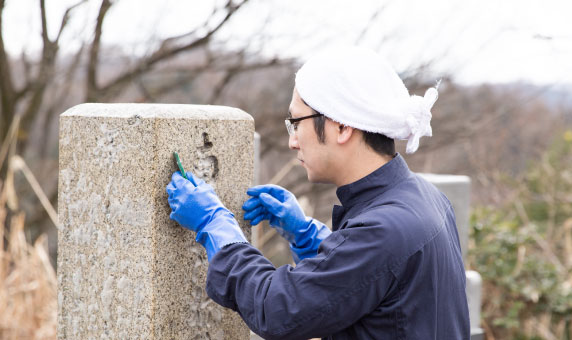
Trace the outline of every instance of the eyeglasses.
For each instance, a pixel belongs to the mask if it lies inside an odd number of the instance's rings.
[[[289,118],[285,120],[285,124],[289,135],[292,136],[294,135],[300,121],[311,118],[320,116],[323,114],[317,113],[315,114],[314,114],[297,118]]]

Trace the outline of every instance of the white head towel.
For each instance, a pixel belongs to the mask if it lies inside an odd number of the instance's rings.
[[[301,98],[312,108],[337,122],[363,131],[379,133],[391,138],[408,140],[406,152],[411,153],[417,151],[420,137],[433,135],[430,122],[432,116],[430,111],[438,96],[437,88],[429,88],[423,97],[414,95],[410,96],[407,89],[397,74],[385,60],[375,52],[366,48],[356,47],[346,47],[327,50],[309,59],[296,74],[296,88]]]

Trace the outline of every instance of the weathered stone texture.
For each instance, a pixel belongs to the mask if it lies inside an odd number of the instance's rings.
[[[60,116],[59,215],[62,227],[59,232],[58,275],[58,339],[249,339],[249,331],[236,314],[217,305],[208,298],[204,289],[208,261],[203,247],[194,242],[195,233],[181,227],[169,219],[169,209],[165,187],[176,168],[172,155],[173,151],[178,151],[186,171],[192,171],[214,186],[221,200],[236,216],[248,238],[251,231],[243,221],[241,205],[247,197],[245,193],[253,178],[253,149],[254,121],[249,115],[237,109],[212,106],[132,104],[83,104],[70,109]]]

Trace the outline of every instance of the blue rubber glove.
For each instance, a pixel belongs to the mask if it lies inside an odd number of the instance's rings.
[[[170,218],[186,228],[197,232],[196,241],[205,247],[209,261],[221,249],[225,246],[234,243],[248,242],[247,241],[234,216],[220,201],[211,186],[189,172],[186,173],[189,180],[185,179],[179,172],[175,172],[172,176],[171,182],[167,185],[166,190],[168,194],[168,201],[172,210]]]
[[[245,211],[244,220],[250,220],[250,225],[256,225],[264,220],[269,220],[270,225],[283,237],[289,241],[294,261],[297,263],[305,258],[316,256],[319,245],[322,241],[331,234],[331,231],[322,223],[312,218],[305,216],[295,197],[292,193],[281,187],[276,185],[258,185],[247,190],[247,194],[253,197],[244,203],[243,208]]]

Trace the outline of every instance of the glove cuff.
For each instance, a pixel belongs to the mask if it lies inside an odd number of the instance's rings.
[[[237,222],[231,213],[227,214],[219,214],[208,223],[202,230],[197,233],[196,240],[199,243],[204,246],[207,253],[207,257],[209,262],[220,249],[227,245],[235,243],[248,243],[248,242]]]
[[[310,220],[305,230],[300,230],[296,235],[294,243],[290,243],[290,247],[294,261],[297,263],[303,259],[315,256],[317,254],[318,248],[322,241],[332,233],[328,227],[319,221],[311,218],[309,218]]]

